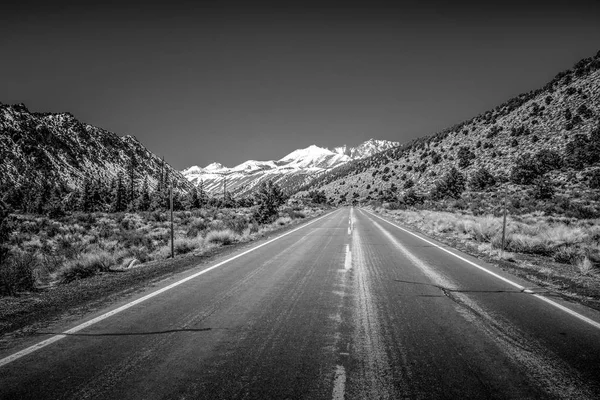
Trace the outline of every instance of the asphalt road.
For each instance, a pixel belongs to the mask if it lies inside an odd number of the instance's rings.
[[[265,399],[534,398],[600,398],[600,314],[530,287],[527,283],[467,255],[413,235],[361,209],[343,208],[250,251],[240,250],[237,258],[227,261],[232,255],[175,277],[137,296],[140,302],[130,306],[131,299],[88,317],[100,317],[97,322],[68,331],[73,325],[41,333],[29,344],[49,339],[38,349],[29,349],[9,359],[20,348],[0,355],[0,399],[92,398],[111,399]],[[117,309],[113,316],[103,314]]]

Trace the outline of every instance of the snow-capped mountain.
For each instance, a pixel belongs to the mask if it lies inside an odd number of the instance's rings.
[[[296,150],[278,161],[289,168],[296,168],[300,169],[305,168],[319,168],[328,169],[347,162],[351,160],[349,156],[342,155],[335,153],[330,150],[313,145],[303,149]]]
[[[268,179],[273,180],[290,192],[302,185],[308,183],[313,179],[335,168],[351,161],[368,157],[377,153],[399,145],[400,143],[382,140],[371,139],[354,148],[350,148],[345,145],[331,150],[314,145],[301,149],[296,150],[276,161],[260,161],[250,160],[231,168],[226,167],[219,163],[214,162],[205,167],[193,166],[182,171],[183,175],[196,186],[202,185],[204,190],[214,194],[221,193],[225,188],[235,194],[245,194],[252,191],[261,181]]]
[[[180,173],[147,149],[135,138],[128,135],[122,136],[79,121],[71,113],[42,113],[30,112],[24,104],[9,105],[0,103],[0,187],[18,188],[25,183],[33,181],[48,180],[55,184],[65,184],[73,188],[78,187],[85,178],[108,180],[116,176],[118,172],[125,172],[133,157],[137,160],[135,169],[137,177],[147,177],[151,187],[155,186],[160,173],[167,174],[174,179],[175,189],[188,190],[193,186]]]

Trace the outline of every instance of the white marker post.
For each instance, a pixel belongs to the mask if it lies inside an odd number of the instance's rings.
[[[173,215],[173,186],[171,181],[170,190],[170,215],[171,235],[171,258],[174,258],[174,236]]]

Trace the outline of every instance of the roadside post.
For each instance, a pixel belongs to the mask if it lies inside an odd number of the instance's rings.
[[[173,215],[173,187],[172,182],[171,182],[169,194],[170,202],[170,222],[171,230],[170,234],[171,238],[171,258],[174,258],[174,236]]]
[[[503,212],[503,222],[502,235],[501,254],[501,258],[504,259],[505,239],[506,228],[507,212],[507,190],[505,186],[504,191]]]

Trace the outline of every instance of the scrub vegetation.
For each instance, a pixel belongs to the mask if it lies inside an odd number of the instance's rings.
[[[507,220],[505,240],[505,251],[502,253],[502,230],[503,220],[501,216],[487,215],[475,215],[467,213],[424,210],[392,210],[375,207],[375,211],[405,225],[492,262],[499,262],[500,266],[545,287],[595,302],[600,308],[600,220],[545,216],[543,212],[536,212],[529,214],[508,216]]]
[[[56,217],[37,214],[9,214],[5,203],[1,208],[0,231],[2,235],[0,259],[0,296],[14,296],[20,293],[56,286],[102,274],[142,267],[150,261],[170,258],[171,254],[169,213],[164,210],[141,212],[75,212]],[[174,252],[177,257],[186,254],[201,255],[217,247],[250,241],[270,232],[321,212],[323,208],[297,202],[292,205],[285,206],[283,197],[277,185],[265,184],[257,191],[255,205],[249,207],[223,208],[207,205],[203,207],[174,212]]]

